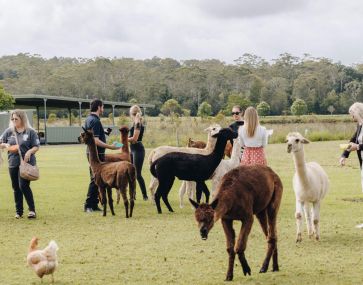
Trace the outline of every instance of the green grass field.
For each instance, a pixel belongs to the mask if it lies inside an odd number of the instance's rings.
[[[58,252],[60,265],[54,277],[57,284],[222,284],[227,268],[227,256],[223,231],[219,221],[213,228],[207,241],[201,241],[190,205],[181,210],[178,206],[178,192],[179,182],[175,183],[169,197],[175,212],[169,214],[163,206],[163,215],[158,215],[154,206],[149,202],[142,201],[139,189],[133,218],[125,220],[123,205],[116,205],[116,216],[102,217],[101,213],[86,214],[82,211],[89,179],[87,162],[83,145],[42,147],[38,155],[38,162],[41,172],[41,180],[32,183],[38,215],[38,220],[15,219],[13,197],[6,165],[2,166],[0,173],[0,284],[40,284],[40,279],[25,265],[28,243],[33,236],[40,236],[40,246],[44,247],[51,239],[56,240],[60,248]],[[321,241],[308,240],[305,228],[302,244],[295,244],[295,205],[292,187],[293,162],[284,144],[268,145],[267,150],[269,165],[281,176],[284,186],[283,200],[278,217],[278,239],[280,272],[262,274],[258,273],[264,257],[266,245],[262,232],[256,219],[249,238],[246,255],[252,270],[252,276],[245,277],[236,258],[234,284],[257,284],[363,284],[363,230],[356,229],[355,225],[363,222],[363,204],[357,156],[352,155],[344,169],[337,165],[340,154],[339,141],[314,143],[306,146],[306,158],[320,163],[328,173],[331,183],[330,191],[321,206]],[[150,180],[148,168],[145,163],[144,175],[147,185]],[[241,225],[235,221],[235,228],[238,232]],[[45,276],[45,284],[50,283],[50,278]]]

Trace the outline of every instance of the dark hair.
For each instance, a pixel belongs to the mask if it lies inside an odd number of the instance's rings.
[[[90,110],[91,112],[95,112],[97,111],[99,106],[103,106],[103,102],[99,99],[93,99],[90,104]]]

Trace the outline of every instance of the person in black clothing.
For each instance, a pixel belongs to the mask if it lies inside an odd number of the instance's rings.
[[[102,115],[104,108],[103,103],[100,99],[95,99],[90,103],[90,108],[91,114],[86,118],[85,125],[86,130],[92,129],[96,144],[99,158],[102,161],[104,161],[105,149],[115,150],[120,148],[113,145],[106,144],[106,138],[104,129],[100,120],[100,115]],[[84,211],[86,212],[101,211],[98,207],[99,200],[98,199],[98,188],[94,181],[94,177],[90,166],[90,183],[88,188],[87,197],[84,206]],[[89,161],[89,151],[87,147],[87,158]]]
[[[238,136],[238,131],[239,127],[244,125],[243,117],[244,113],[244,112],[239,105],[235,105],[234,107],[233,105],[232,111],[231,113],[234,120],[234,122],[229,126]],[[233,140],[231,140],[231,144],[233,145]]]
[[[142,176],[142,168],[144,160],[145,154],[145,150],[142,141],[145,128],[142,121],[142,113],[140,107],[135,105],[130,108],[130,116],[132,120],[133,124],[131,128],[130,128],[128,141],[130,142],[131,156],[131,161],[134,165],[136,169],[137,176],[137,180],[141,190],[144,201],[148,200],[146,188],[144,180]]]

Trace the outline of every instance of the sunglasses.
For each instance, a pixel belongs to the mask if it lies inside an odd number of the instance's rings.
[[[241,113],[239,112],[232,112],[231,115],[239,115]]]

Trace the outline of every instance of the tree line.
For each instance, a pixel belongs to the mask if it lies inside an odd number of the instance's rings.
[[[265,115],[277,115],[295,113],[333,114],[346,113],[350,105],[356,101],[363,101],[363,64],[348,66],[327,58],[315,58],[306,54],[302,57],[297,57],[287,53],[282,54],[276,59],[269,61],[253,54],[245,54],[229,64],[216,59],[179,61],[171,58],[155,58],[142,60],[130,58],[72,58],[56,57],[47,59],[40,56],[23,53],[12,56],[4,56],[0,58],[0,83],[10,94],[44,94],[58,96],[88,98],[97,97],[106,100],[154,104],[155,108],[146,110],[151,115],[170,112],[193,115],[215,115],[220,112],[229,113],[232,106],[239,103],[242,107],[255,106]]]

